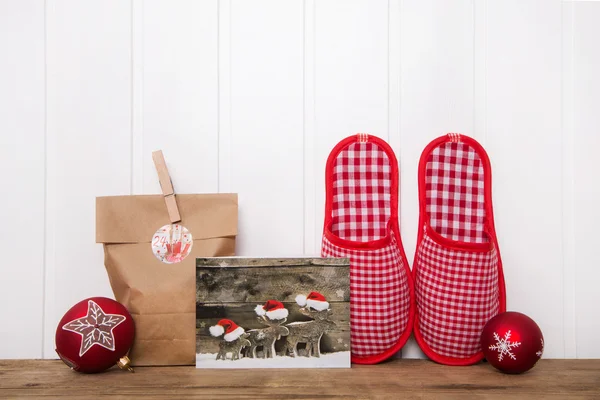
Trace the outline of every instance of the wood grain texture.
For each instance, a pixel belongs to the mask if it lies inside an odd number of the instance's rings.
[[[307,295],[312,291],[317,291],[325,296],[333,313],[331,318],[337,327],[323,336],[320,349],[324,352],[348,351],[350,343],[350,330],[349,317],[350,313],[349,268],[349,259],[299,258],[197,258],[196,281],[196,353],[218,353],[220,339],[212,338],[209,332],[209,327],[214,325],[222,318],[230,319],[247,330],[267,327],[258,321],[255,307],[271,299],[281,301],[289,312],[286,324],[298,321],[310,321],[311,319],[301,314],[295,299],[298,294]],[[283,355],[285,337],[276,342],[276,352]]]
[[[592,399],[600,397],[600,360],[541,360],[535,368],[523,375],[504,375],[485,363],[467,367],[451,367],[439,365],[425,360],[396,360],[373,366],[353,365],[352,369],[308,369],[299,374],[297,370],[276,370],[265,374],[264,370],[232,370],[225,372],[217,370],[198,370],[192,367],[138,367],[133,374],[114,368],[104,373],[93,375],[78,374],[70,370],[60,361],[0,361],[0,397],[88,398],[109,396],[114,399],[129,399],[143,396],[147,399],[186,398],[190,397],[203,399],[216,398],[254,399],[258,398],[347,399],[397,399],[401,397],[409,399],[471,398],[484,399]]]
[[[231,258],[197,258],[196,263],[197,267],[214,268],[222,268],[222,263],[226,263],[227,268],[246,267],[267,267],[290,266],[334,266],[349,267],[349,260],[346,258],[255,258],[233,257]]]
[[[316,291],[324,295],[328,301],[350,301],[349,284],[349,265],[339,266],[297,265],[304,263],[311,263],[313,260],[300,260],[287,265],[243,267],[239,268],[221,267],[198,267],[196,271],[196,303],[233,302],[252,302],[256,304],[272,299],[284,302],[293,302],[296,296],[300,294],[308,295],[312,291]],[[258,265],[278,264],[280,260],[264,260]]]
[[[246,330],[266,328],[266,326],[258,322],[254,309],[255,303],[229,303],[225,306],[221,304],[206,304],[197,307],[197,327],[196,332],[197,336],[196,347],[197,353],[217,353],[220,339],[212,338],[209,332],[209,327],[216,324],[220,319],[225,318],[231,319]],[[323,352],[349,351],[350,328],[349,313],[350,302],[331,302],[330,307],[332,311],[331,319],[336,325],[336,329],[325,334],[322,339],[321,348]],[[284,326],[291,322],[300,321],[310,321],[311,319],[298,312],[299,307],[296,303],[284,302],[284,306],[289,310],[289,315]],[[281,339],[276,346],[276,351],[281,351],[285,339]]]

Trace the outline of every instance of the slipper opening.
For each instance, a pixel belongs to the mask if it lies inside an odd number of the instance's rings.
[[[332,201],[332,218],[330,228],[332,233],[342,239],[359,242],[368,242],[384,238],[388,233],[388,223],[392,215],[391,195],[392,191],[392,166],[388,153],[374,142],[366,142],[355,142],[342,149],[333,162]]]
[[[429,155],[426,163],[425,180],[425,189],[426,213],[428,217],[430,227],[438,234],[447,239],[459,242],[478,243],[487,243],[491,240],[486,230],[485,191],[484,165],[482,159],[474,148],[463,142],[445,142],[433,149]]]

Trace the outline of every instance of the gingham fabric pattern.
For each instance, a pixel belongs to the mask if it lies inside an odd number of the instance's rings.
[[[484,206],[484,172],[482,162],[475,150],[466,144],[458,142],[449,142],[435,148],[430,155],[426,165],[426,210],[429,217],[431,227],[442,236],[452,240],[475,243],[484,243],[489,241],[488,236],[484,230],[485,211]]]
[[[333,167],[333,194],[332,221],[331,230],[333,234],[343,239],[362,242],[380,239],[387,234],[387,224],[391,215],[390,199],[391,195],[391,170],[390,161],[386,153],[375,144],[370,142],[351,143],[346,149],[342,150],[335,160]]]
[[[435,242],[425,233],[418,252],[415,285],[419,330],[426,344],[439,355],[455,358],[469,358],[481,351],[480,336],[484,326],[499,310],[498,258],[495,248],[481,252],[450,249]]]
[[[408,279],[402,256],[395,238],[390,231],[391,239],[387,245],[379,249],[363,249],[359,250],[342,248],[331,243],[327,238],[323,236],[322,251],[322,257],[336,257],[349,258],[351,266],[350,275],[351,303],[350,307],[351,325],[351,351],[354,356],[365,357],[380,354],[392,347],[398,340],[406,328],[408,323],[410,307],[410,297]]]

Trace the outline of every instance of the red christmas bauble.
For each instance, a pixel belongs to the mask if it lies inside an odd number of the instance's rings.
[[[103,297],[93,297],[79,302],[66,312],[57,327],[55,339],[56,351],[60,357],[68,366],[77,371],[87,373],[93,373],[103,371],[117,364],[121,358],[125,357],[133,343],[135,331],[133,319],[125,307],[114,300]]]
[[[539,327],[530,317],[518,312],[506,312],[497,315],[488,321],[483,330],[481,339],[482,347],[485,357],[490,364],[501,371],[507,373],[522,373],[531,369],[542,356],[544,345],[543,335]]]

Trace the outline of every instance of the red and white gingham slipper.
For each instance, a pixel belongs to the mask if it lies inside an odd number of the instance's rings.
[[[398,216],[398,167],[396,158],[390,146],[382,139],[364,134],[359,134],[347,138],[338,143],[329,155],[326,168],[326,202],[322,252],[322,257],[341,257],[350,259],[351,319],[351,359],[353,363],[374,364],[393,356],[406,342],[411,332],[414,310],[413,283],[399,233]]]
[[[414,330],[415,337],[420,347],[429,358],[439,363],[449,365],[471,365],[483,359],[480,338],[484,326],[492,317],[505,310],[505,289],[501,258],[495,232],[491,191],[491,166],[486,152],[478,142],[467,136],[452,133],[433,140],[421,154],[418,177],[420,209],[419,230],[413,270],[417,305]]]

